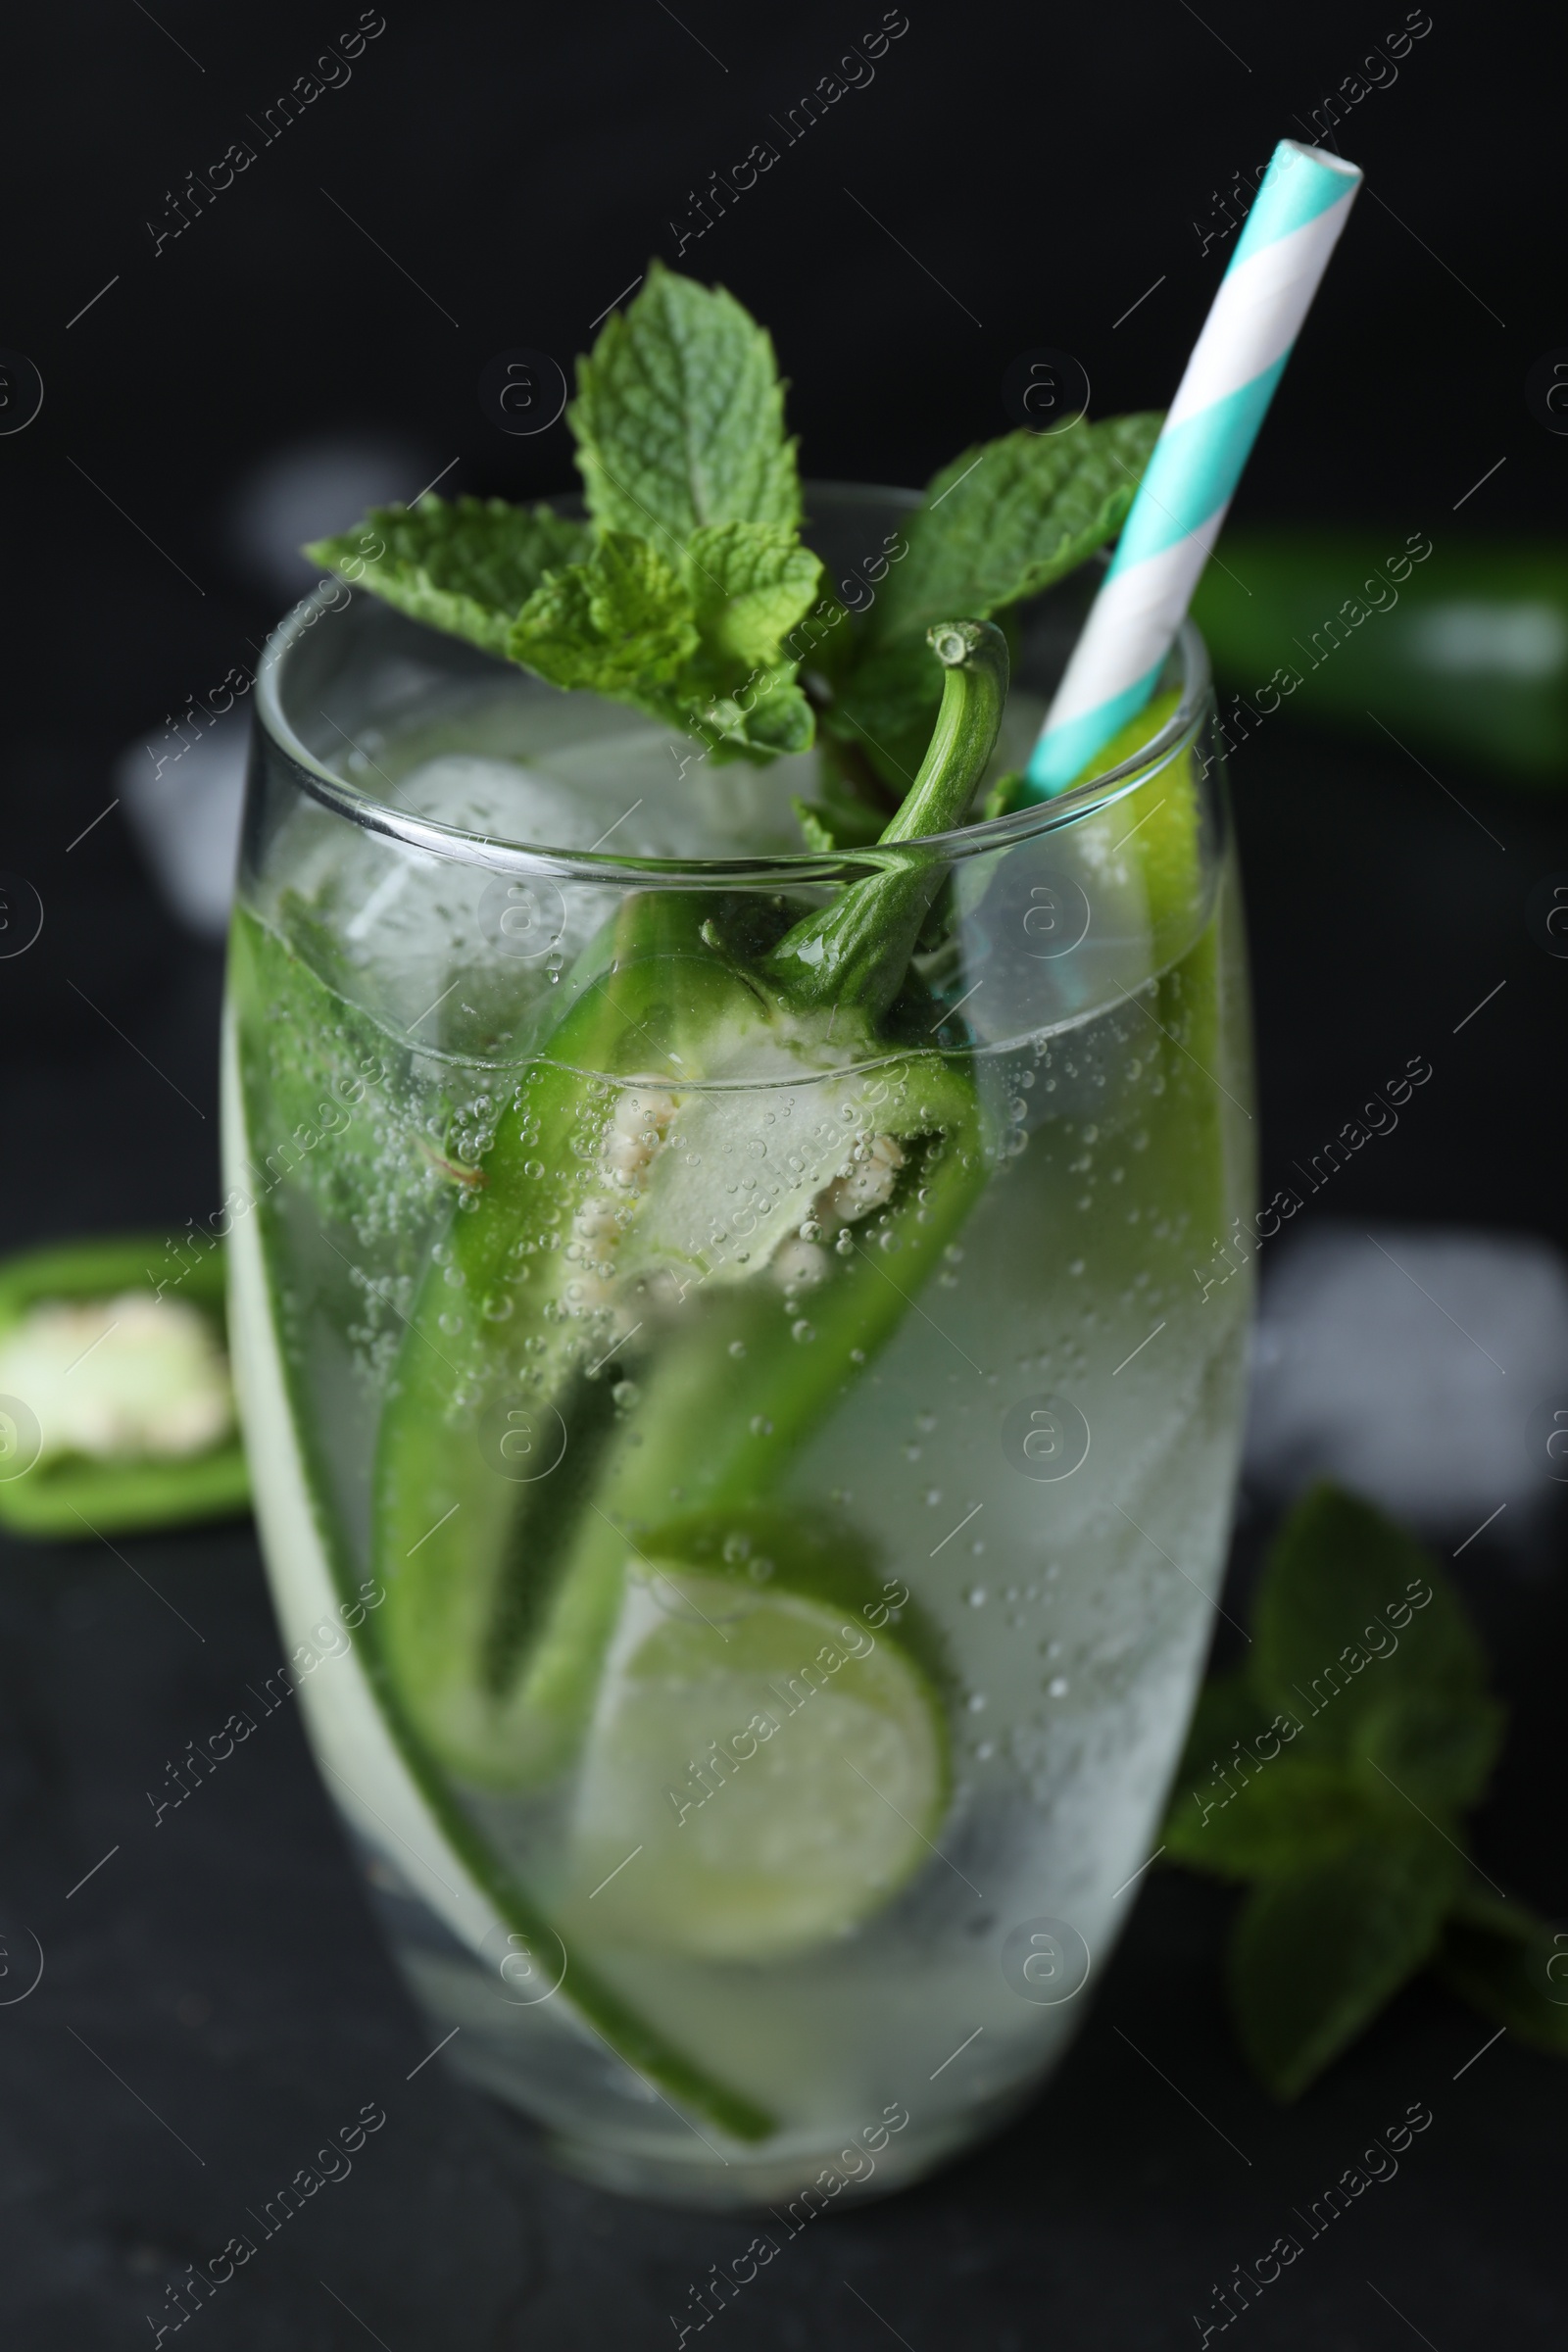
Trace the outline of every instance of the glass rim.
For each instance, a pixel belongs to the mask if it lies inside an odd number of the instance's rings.
[[[280,683],[285,662],[325,611],[339,610],[340,580],[323,578],[271,630],[256,671],[255,719],[311,796],[340,817],[429,856],[497,872],[623,887],[773,887],[844,883],[937,855],[947,864],[1004,849],[1096,816],[1161,772],[1193,746],[1201,727],[1212,684],[1207,649],[1194,621],[1184,618],[1173,647],[1181,671],[1178,705],[1154,736],[1127,759],[1050,800],[1028,804],[1009,813],[909,841],[826,855],[806,851],[747,858],[638,858],[558,849],[480,833],[398,809],[323,765],[295,732],[281,708]],[[904,513],[918,507],[922,493],[903,487],[842,482],[807,482],[807,503],[838,508],[872,499]],[[382,612],[396,609],[372,600]]]

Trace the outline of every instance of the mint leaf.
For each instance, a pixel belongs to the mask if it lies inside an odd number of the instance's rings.
[[[1162,1835],[1172,1860],[1220,1877],[1243,1880],[1280,1876],[1332,1859],[1377,1830],[1380,1807],[1361,1792],[1343,1764],[1292,1755],[1276,1749],[1272,1759],[1247,1770],[1233,1762],[1229,1771],[1194,1783],[1173,1806]]]
[[[700,644],[685,684],[689,715],[709,738],[713,757],[802,752],[810,746],[815,728],[810,708],[794,682],[795,668],[781,641],[818,596],[820,564],[791,533],[776,526],[733,521],[703,527],[694,533],[686,552],[682,573],[696,613]]]
[[[824,729],[837,740],[858,746],[882,780],[898,792],[906,790],[917,770],[939,706],[928,675],[923,637],[913,636],[872,649],[848,667],[823,714]]]
[[[632,532],[605,531],[586,561],[550,573],[526,603],[507,635],[509,657],[560,687],[600,693],[700,735],[710,757],[764,756],[807,749],[812,738],[812,714],[787,664],[778,662],[778,634],[815,590],[817,564],[783,533],[728,523],[694,536],[693,551],[678,573],[650,541]]]
[[[982,818],[989,821],[1011,813],[1025,804],[1026,778],[1022,770],[1010,770],[998,779],[987,795],[982,808]]]
[[[1257,2072],[1281,2097],[1293,2097],[1360,2032],[1406,1977],[1436,1954],[1446,1982],[1545,2047],[1568,2051],[1568,1939],[1482,1888],[1465,1850],[1462,1813],[1482,1795],[1503,1735],[1504,1711],[1487,1694],[1486,1661],[1448,1578],[1406,1532],[1359,1498],[1323,1485],[1298,1504],[1272,1545],[1253,1600],[1254,1642],[1244,1668],[1211,1681],[1199,1699],[1163,1838],[1173,1861],[1255,1885],[1233,1933],[1228,1966],[1240,2035]]]
[[[1268,1716],[1252,1690],[1245,1669],[1209,1678],[1200,1689],[1176,1778],[1182,1784],[1207,1776],[1217,1762],[1222,1762],[1237,1744],[1249,1743],[1266,1725]]]
[[[647,540],[629,532],[607,531],[586,561],[549,574],[519,612],[506,639],[509,656],[559,687],[594,691],[671,717],[680,714],[681,696],[661,691],[679,677],[697,650],[699,634],[693,602],[678,575]]]
[[[1448,1580],[1414,1538],[1373,1506],[1326,1484],[1312,1491],[1297,1505],[1274,1544],[1257,1595],[1250,1678],[1265,1706],[1290,1710],[1301,1720],[1305,1744],[1347,1757],[1364,1755],[1370,1715],[1397,1698],[1446,1703],[1455,1719],[1477,1727],[1496,1722],[1486,1693],[1485,1658]]]
[[[688,719],[709,742],[709,756],[719,761],[731,756],[770,757],[801,753],[810,748],[814,735],[814,715],[808,701],[787,670],[767,673],[753,691],[759,699],[745,706],[732,698],[696,698],[689,708]]]
[[[1537,2047],[1568,2057],[1568,1934],[1544,1922],[1516,1900],[1501,1900],[1479,1889],[1467,1890],[1445,1929],[1435,1965],[1438,1976],[1446,1985]]]
[[[791,802],[808,850],[823,855],[871,845],[878,840],[885,824],[881,815],[844,791],[836,778],[826,774],[823,779],[820,799],[810,803],[797,796]]]
[[[921,507],[903,525],[909,552],[888,574],[866,620],[867,641],[874,646],[913,634],[954,613],[983,617],[1040,592],[1073,568],[1121,526],[1162,421],[1158,415],[1145,413],[1078,425],[1059,435],[1040,436],[1020,430],[963,452],[932,478]]]
[[[1395,1814],[1401,1804],[1444,1818],[1476,1803],[1483,1794],[1501,1744],[1506,1718],[1500,1704],[1486,1698],[1469,1698],[1457,1703],[1450,1696],[1399,1692],[1368,1707],[1360,1718],[1361,1751],[1350,1758],[1350,1768],[1369,1796]]]
[[[724,289],[708,289],[655,263],[633,304],[608,320],[591,357],[577,361],[577,397],[568,412],[591,514],[603,528],[648,533],[672,557],[704,525],[741,519],[794,530],[801,515],[794,444],[784,434],[783,398],[770,338]]]
[[[821,563],[790,531],[777,526],[733,520],[696,530],[687,545],[684,571],[702,636],[704,664],[728,691],[741,689],[753,668],[773,669],[786,665],[782,642],[818,598]]]
[[[304,551],[311,561],[373,591],[414,619],[466,639],[504,658],[512,621],[551,567],[576,561],[588,551],[587,526],[557,515],[549,507],[519,508],[499,499],[463,498],[451,503],[429,494],[414,510],[398,507],[372,509],[355,529],[309,545]]]
[[[792,799],[792,808],[799,822],[808,850],[817,855],[832,855],[840,847],[830,821],[822,809],[797,796]]]
[[[940,694],[921,659],[926,626],[956,613],[984,618],[1040,592],[1069,571],[1120,528],[1162,420],[1144,414],[1079,425],[1056,437],[1018,431],[962,453],[931,480],[922,505],[903,526],[907,552],[882,579],[824,722],[835,735],[864,742],[879,770],[891,781],[917,768]]]
[[[1464,1864],[1437,1838],[1426,1834],[1403,1838],[1367,1839],[1337,1857],[1263,1881],[1247,1902],[1233,1936],[1228,1972],[1242,2045],[1262,2082],[1282,2100],[1293,2100],[1351,2042],[1438,1947],[1444,1918],[1454,1897]]]

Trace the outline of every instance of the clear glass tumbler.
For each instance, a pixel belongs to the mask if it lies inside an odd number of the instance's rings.
[[[1184,629],[1148,743],[1059,800],[898,848],[803,855],[792,796],[813,797],[816,754],[762,768],[720,763],[631,711],[542,685],[337,583],[309,598],[277,630],[262,666],[225,1032],[223,1095],[232,1334],[263,1544],[308,1732],[405,1976],[459,2071],[539,2120],[560,2162],[607,2185],[680,2202],[790,2207],[899,2185],[991,2128],[1036,2088],[1084,2012],[1159,1816],[1206,1646],[1238,1459],[1248,1297],[1196,1274],[1253,1202],[1249,1036],[1239,904],[1201,641]],[[783,932],[876,874],[921,874],[930,908],[891,1001],[796,1019],[756,980]],[[1080,577],[1022,613],[1000,769],[1022,760],[1093,581]],[[832,577],[898,548],[903,494],[819,487],[808,499]]]

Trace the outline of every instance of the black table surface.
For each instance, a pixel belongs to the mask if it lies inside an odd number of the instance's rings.
[[[551,2172],[519,2119],[453,2080],[394,1973],[292,1710],[281,1711],[182,1808],[157,1824],[148,1790],[279,1661],[255,1538],[244,1522],[172,1537],[0,1550],[0,2342],[37,2352],[88,2352],[155,2340],[169,2281],[246,2232],[259,2251],[190,2321],[207,2346],[483,2351],[674,2344],[695,2284],[744,2251],[751,2224],[617,2201]],[[824,2216],[791,2240],[710,2328],[737,2347],[1147,2347],[1198,2343],[1214,2287],[1290,2232],[1304,2251],[1237,2324],[1254,2347],[1443,2352],[1560,2343],[1564,2070],[1421,1982],[1293,2109],[1276,2108],[1247,2076],[1226,2019],[1221,1965],[1230,1897],[1156,1868],[1056,2079],[1003,2136],[904,2196]],[[1312,741],[1279,726],[1233,764],[1258,995],[1264,1177],[1348,1119],[1365,1090],[1419,1052],[1435,1063],[1425,1116],[1345,1170],[1335,1213],[1563,1234],[1560,1159],[1546,1141],[1568,967],[1538,953],[1523,923],[1529,886],[1568,862],[1568,806],[1449,775],[1460,809],[1410,762]],[[101,808],[102,758],[51,748],[48,791],[21,808],[4,859],[42,890],[49,917],[35,950],[0,970],[6,1147],[0,1165],[0,1231],[7,1246],[95,1228],[181,1222],[217,1201],[214,1055],[221,962],[161,915],[113,816],[65,862],[71,810]],[[1459,1562],[1514,1715],[1508,1750],[1479,1828],[1485,1868],[1544,1909],[1568,1917],[1560,1705],[1564,1587],[1548,1568],[1523,1573],[1482,1540]],[[387,2117],[342,2178],[269,2239],[249,2217],[368,2103]],[[1388,2179],[1314,2238],[1299,2215],[1415,2102],[1433,2118]],[[1233,1578],[1243,1592],[1264,1527],[1244,1504]]]

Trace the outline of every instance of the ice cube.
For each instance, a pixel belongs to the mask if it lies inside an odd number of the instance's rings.
[[[1325,1221],[1300,1232],[1267,1260],[1254,1343],[1246,1472],[1249,1486],[1273,1501],[1287,1500],[1317,1476],[1333,1477],[1435,1537],[1469,1540],[1494,1513],[1488,1541],[1526,1544],[1568,1479],[1568,1265],[1550,1245],[1532,1237],[1437,1228],[1356,1227]]]
[[[464,730],[487,749],[441,751],[399,771],[399,744],[361,734],[342,766],[356,786],[393,808],[492,841],[563,852],[690,860],[784,854],[802,847],[790,796],[816,790],[816,757],[808,754],[760,767],[741,760],[718,766],[694,757],[695,746],[616,707],[536,690],[469,711]],[[358,976],[354,994],[371,1015],[424,1048],[507,1062],[528,1051],[556,981],[616,910],[618,890],[567,877],[512,883],[493,865],[430,854],[301,803],[274,859],[276,873],[335,934]],[[525,740],[513,758],[488,747],[503,732]]]
[[[249,706],[240,706],[211,721],[209,731],[190,742],[172,725],[126,748],[116,763],[113,777],[134,835],[172,911],[192,930],[207,938],[221,938],[227,928],[240,831],[249,727]]]

